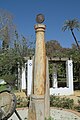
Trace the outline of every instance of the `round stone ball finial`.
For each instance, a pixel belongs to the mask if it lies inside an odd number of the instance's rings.
[[[38,14],[36,17],[36,22],[39,23],[43,23],[45,19],[44,15],[42,14]]]

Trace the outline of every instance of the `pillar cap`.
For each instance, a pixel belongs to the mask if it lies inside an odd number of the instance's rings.
[[[41,24],[37,24],[34,26],[35,30],[40,30],[38,29],[45,30],[46,26],[47,25]]]
[[[34,27],[36,32],[41,31],[43,31],[44,32],[46,28],[46,25],[40,24],[36,24]]]

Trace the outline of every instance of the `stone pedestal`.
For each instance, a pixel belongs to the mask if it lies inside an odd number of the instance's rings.
[[[36,95],[38,96],[32,95],[31,96],[31,102],[29,107],[28,116],[28,120],[44,120],[45,119],[44,106],[45,108],[44,103],[44,96],[39,95],[41,96]]]

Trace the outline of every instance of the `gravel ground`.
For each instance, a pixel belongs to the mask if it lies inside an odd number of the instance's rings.
[[[50,114],[53,119],[54,117],[54,120],[80,120],[80,116],[77,115],[73,113],[68,111],[55,109],[51,109]]]
[[[78,115],[72,112],[68,111],[62,110],[51,108],[50,112],[50,116],[53,118],[55,119],[53,120],[80,120],[80,115]],[[17,110],[22,119],[23,120],[27,120],[28,110],[27,108],[22,108],[24,109],[19,109]],[[15,113],[11,116],[12,117],[7,120],[19,120],[15,114]]]

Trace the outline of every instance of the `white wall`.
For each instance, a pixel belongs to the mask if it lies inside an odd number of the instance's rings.
[[[50,88],[50,95],[72,95],[73,93],[71,89],[66,87],[62,88],[62,87],[58,88],[53,89],[55,88]]]
[[[67,85],[66,87],[62,88],[63,87],[57,88],[52,88],[54,87],[50,88],[50,95],[72,95],[73,93],[73,67],[72,60],[68,60],[64,62],[66,62],[66,69],[65,67],[66,71]],[[33,61],[32,60],[28,60],[27,65],[27,91],[27,95],[30,95],[31,94],[32,82],[32,75],[33,77],[32,72]],[[26,77],[25,71],[26,69],[24,68],[22,68],[22,89],[26,89],[26,80],[25,75]]]
[[[67,86],[66,87],[54,88],[50,88],[50,95],[72,95],[74,93],[73,90],[73,67],[72,60],[67,60],[66,63],[66,74],[67,82]]]

